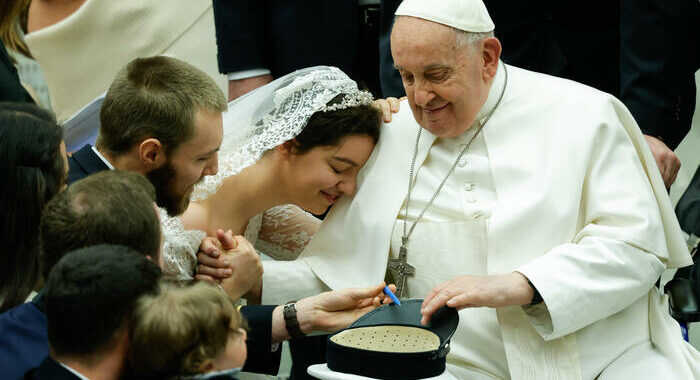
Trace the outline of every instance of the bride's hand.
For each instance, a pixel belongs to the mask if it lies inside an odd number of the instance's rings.
[[[403,98],[398,99],[394,97],[389,97],[385,99],[378,99],[373,101],[373,105],[381,110],[383,121],[387,123],[392,120],[392,113],[397,113],[400,108],[400,102]]]
[[[198,262],[197,273],[194,279],[217,283],[223,279],[230,277],[232,273],[229,260],[221,253],[236,248],[236,241],[231,230],[225,233],[221,230],[217,230],[217,237],[207,237],[203,239],[200,245],[198,255],[197,253]]]

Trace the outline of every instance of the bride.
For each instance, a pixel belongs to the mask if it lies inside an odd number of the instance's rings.
[[[304,211],[321,214],[341,196],[354,194],[357,174],[367,160],[379,137],[380,111],[373,105],[371,93],[358,90],[356,83],[337,68],[318,66],[291,73],[245,95],[229,104],[229,110],[224,116],[224,138],[219,154],[219,170],[217,175],[207,177],[195,187],[190,205],[180,218],[170,218],[163,214],[165,274],[171,280],[188,280],[193,278],[199,245],[204,235],[215,236],[219,229],[230,230],[235,234],[245,236],[259,251],[277,260],[292,260],[301,252],[317,229],[321,221]]]

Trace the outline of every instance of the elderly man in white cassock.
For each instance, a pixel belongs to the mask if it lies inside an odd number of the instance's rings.
[[[574,82],[519,69],[500,62],[501,45],[493,35],[494,26],[481,0],[405,0],[398,10],[390,41],[395,64],[402,76],[410,107],[403,107],[390,125],[383,127],[381,139],[359,177],[357,194],[336,204],[300,259],[290,262],[265,262],[262,303],[282,303],[331,289],[377,284],[389,271],[404,298],[424,298],[423,320],[443,304],[460,309],[460,322],[447,361],[448,371],[460,379],[615,379],[700,378],[698,352],[682,340],[678,325],[668,316],[666,300],[655,285],[664,269],[688,265],[691,261],[654,160],[635,121],[622,103],[608,94]]]

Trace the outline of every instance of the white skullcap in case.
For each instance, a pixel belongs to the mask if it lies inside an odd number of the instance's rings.
[[[409,16],[423,19],[456,28],[463,31],[480,33],[493,31],[495,27],[482,0],[404,0],[400,5],[395,13],[396,16]]]

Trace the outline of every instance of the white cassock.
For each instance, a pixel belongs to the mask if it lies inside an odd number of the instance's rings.
[[[408,278],[404,296],[421,299],[435,286],[462,274],[498,274],[519,271],[528,277],[541,294],[545,302],[536,306],[467,309],[460,311],[460,324],[452,342],[447,368],[459,378],[567,379],[620,378],[700,378],[700,354],[681,339],[680,329],[667,313],[666,298],[653,286],[665,268],[689,265],[691,261],[658,170],[638,127],[622,103],[611,96],[584,85],[508,66],[508,83],[503,99],[409,239],[407,261],[417,269],[415,277]],[[476,131],[476,123],[464,135],[451,139],[437,139],[424,129],[416,159],[417,177],[407,215],[405,209],[409,170],[418,127],[406,102],[392,123],[383,127],[380,141],[359,176],[357,194],[336,204],[300,258],[292,262],[264,262],[263,303],[281,303],[330,289],[374,285],[384,279],[388,259],[397,257],[405,218],[410,225],[424,207],[464,145]],[[496,102],[505,78],[501,63],[486,103],[477,118],[479,123]]]

